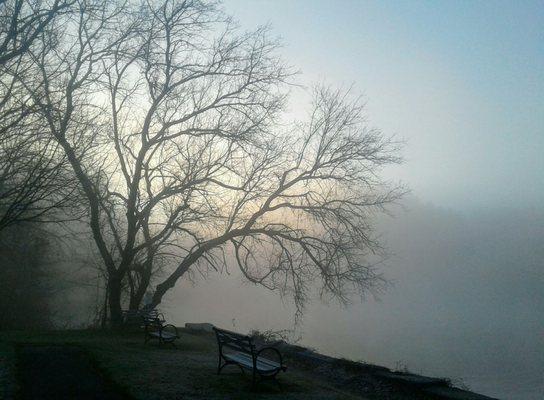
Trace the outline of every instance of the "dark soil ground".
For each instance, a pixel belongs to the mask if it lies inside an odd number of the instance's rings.
[[[18,331],[0,332],[0,400],[37,399],[78,399],[195,400],[430,400],[490,400],[486,397],[452,388],[438,380],[394,371],[382,367],[324,356],[301,347],[278,343],[278,348],[282,351],[288,370],[277,378],[282,388],[272,382],[264,382],[253,388],[249,374],[242,374],[238,368],[230,366],[217,375],[217,344],[213,334],[180,329],[176,347],[144,342],[143,331],[137,329],[120,331],[99,331],[91,330],[69,331]]]
[[[79,399],[128,400],[129,398],[102,376],[82,350],[73,346],[30,346],[20,346],[17,352],[19,377],[21,384],[20,399],[25,400],[44,399]]]

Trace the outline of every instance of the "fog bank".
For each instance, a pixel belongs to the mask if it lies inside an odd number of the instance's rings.
[[[277,295],[243,282],[233,268],[228,275],[214,275],[193,285],[186,280],[174,289],[163,306],[164,311],[176,323],[209,321],[221,326],[240,331],[295,328],[292,338],[301,337],[301,343],[328,354],[385,365],[394,368],[408,367],[412,371],[438,376],[450,377],[477,392],[508,399],[538,399],[544,394],[544,270],[544,214],[539,210],[498,209],[467,213],[446,210],[412,199],[405,203],[406,210],[396,210],[394,218],[380,217],[377,226],[393,255],[382,269],[393,284],[379,300],[371,298],[364,302],[356,301],[347,308],[315,301],[309,305],[301,324],[294,326],[294,308],[289,299],[280,299]]]

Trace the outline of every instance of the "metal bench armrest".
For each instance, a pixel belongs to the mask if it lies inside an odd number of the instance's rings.
[[[162,313],[158,313],[156,317],[158,319],[162,322],[165,322],[166,320],[163,314]]]
[[[170,327],[174,328],[175,334],[178,339],[179,337],[179,333],[177,327],[171,324],[164,324],[166,325],[161,325],[160,330],[159,328],[159,332],[162,336],[162,332],[166,327]]]
[[[278,355],[279,359],[280,369],[284,371],[286,370],[286,368],[283,363],[283,358],[280,351],[276,348],[271,346],[267,346],[262,348],[261,348],[256,352],[255,356],[255,360],[259,360],[258,359],[262,352],[266,351],[270,351],[270,350],[274,352]]]

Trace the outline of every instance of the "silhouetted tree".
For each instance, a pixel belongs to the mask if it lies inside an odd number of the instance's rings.
[[[46,44],[36,39],[49,31],[56,19],[67,12],[73,1],[37,1],[9,0],[0,2],[0,230],[19,222],[28,221],[59,220],[58,216],[52,218],[51,212],[67,207],[74,187],[73,175],[66,174],[66,165],[64,153],[58,151],[59,147],[48,133],[30,94],[38,92],[41,85],[33,57],[52,50],[51,43]]]
[[[31,47],[38,36],[44,32],[47,27],[51,24],[54,18],[68,10],[71,5],[76,2],[72,0],[0,0],[0,65],[3,65],[24,55]]]
[[[353,291],[365,292],[381,285],[381,276],[364,260],[380,246],[371,235],[369,216],[403,194],[401,188],[389,186],[379,178],[380,167],[398,161],[397,144],[365,126],[360,103],[348,93],[325,88],[316,89],[308,122],[288,127],[281,122],[289,78],[294,74],[277,55],[278,42],[270,39],[266,27],[242,34],[214,3],[196,0],[144,2],[140,4],[79,0],[75,17],[67,18],[55,36],[55,49],[35,57],[43,84],[33,95],[33,101],[38,105],[52,137],[62,149],[87,200],[90,226],[106,272],[110,313],[113,324],[120,323],[123,287],[130,286],[131,307],[138,307],[158,268],[162,268],[161,280],[154,291],[153,304],[157,306],[170,288],[191,269],[208,268],[222,269],[227,251],[231,252],[244,276],[251,282],[292,295],[299,310],[307,298],[309,286],[317,279],[322,283],[323,293],[345,301]],[[39,37],[44,45],[52,39],[46,32]]]

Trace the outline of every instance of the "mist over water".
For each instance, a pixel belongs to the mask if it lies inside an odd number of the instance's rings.
[[[176,287],[162,306],[167,315],[177,324],[188,322],[211,322],[219,326],[240,331],[293,329],[292,338],[301,338],[300,343],[327,354],[384,365],[393,368],[407,368],[413,372],[452,378],[455,383],[465,385],[474,391],[503,399],[542,399],[544,391],[544,215],[540,209],[494,209],[466,212],[447,210],[409,198],[404,209],[394,210],[394,218],[382,216],[377,222],[377,228],[393,254],[381,270],[393,284],[377,301],[370,296],[364,303],[356,300],[346,309],[334,303],[325,304],[316,299],[308,307],[300,324],[294,325],[294,306],[290,300],[244,282],[232,267],[229,274],[212,274],[206,279],[198,279],[195,285],[185,280]]]
[[[79,328],[117,328],[158,303],[168,323],[207,322],[240,332],[285,331],[292,341],[330,355],[453,380],[454,385],[502,399],[544,400],[544,73],[544,1],[502,2],[260,1],[221,0],[208,2],[0,1],[0,289],[0,339],[9,341],[0,345],[0,385],[35,389],[34,378],[48,382],[72,368],[42,368],[31,352],[21,354],[19,344],[36,340],[7,331]],[[293,299],[247,282],[256,278],[241,275],[229,252],[222,270],[218,246],[232,246],[249,267],[280,251],[279,261],[257,266],[281,269],[300,295],[322,266],[314,257],[329,256],[334,281],[366,283],[364,269],[352,268],[351,249],[367,242],[366,212],[397,201],[403,202],[371,221],[391,255],[379,268],[391,285],[378,297],[352,298],[349,306],[318,297],[319,286],[300,316]],[[201,385],[172,387],[162,378],[151,382],[172,393],[203,393]],[[196,266],[204,259],[212,264],[205,276]],[[295,265],[308,259],[315,262],[311,272]],[[119,364],[126,370],[133,363],[120,352]],[[54,359],[58,349],[46,350],[43,359]],[[66,332],[65,345],[80,334]],[[420,197],[402,196],[405,187]],[[128,391],[140,389],[124,379]]]

